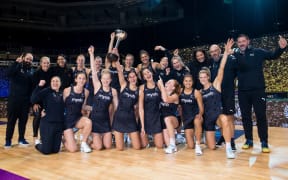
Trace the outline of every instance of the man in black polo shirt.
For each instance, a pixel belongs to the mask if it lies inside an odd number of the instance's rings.
[[[225,66],[224,73],[224,75],[221,87],[222,111],[223,114],[227,115],[228,121],[229,121],[233,122],[230,124],[234,124],[234,119],[235,107],[235,92],[234,82],[236,75],[236,58],[232,55],[230,55]],[[211,73],[211,82],[213,82],[217,75],[220,63],[222,58],[221,51],[220,47],[218,45],[214,44],[210,46],[209,51],[212,61],[211,59],[212,64],[210,69]],[[236,150],[234,139],[234,125],[231,128],[231,136],[232,134],[231,142],[231,146],[232,150]],[[221,145],[224,141],[224,139],[223,134],[220,139],[218,141],[216,145],[217,146],[221,146]]]
[[[253,147],[252,120],[252,106],[254,110],[256,115],[258,134],[260,138],[262,148],[262,152],[267,153],[271,152],[268,146],[268,128],[266,116],[266,103],[265,84],[263,72],[263,64],[265,60],[270,60],[278,58],[284,51],[287,45],[287,41],[283,37],[279,36],[279,47],[274,50],[276,51],[269,51],[262,49],[258,48],[254,48],[249,45],[250,41],[248,36],[244,34],[240,34],[237,39],[238,48],[234,51],[234,55],[237,59],[237,63],[238,90],[239,104],[242,116],[243,125],[245,133],[246,142],[242,147],[242,149],[248,149]]]

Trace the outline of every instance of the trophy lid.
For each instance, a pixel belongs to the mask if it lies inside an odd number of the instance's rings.
[[[127,38],[127,34],[124,30],[118,29],[115,30],[115,35],[117,39],[123,40]]]

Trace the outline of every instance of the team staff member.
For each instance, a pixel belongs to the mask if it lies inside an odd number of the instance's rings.
[[[50,58],[46,56],[42,56],[40,60],[40,66],[38,70],[36,71],[35,72],[33,76],[33,88],[35,89],[38,85],[41,80],[45,80],[45,84],[41,87],[42,89],[47,88],[50,84],[51,75],[50,64]],[[41,142],[39,138],[38,140],[38,130],[40,125],[41,113],[43,106],[42,102],[38,102],[38,103],[33,105],[33,111],[34,115],[33,122],[33,134],[34,142],[35,144],[39,144]]]
[[[241,147],[244,149],[248,149],[253,147],[252,121],[251,112],[253,107],[256,115],[258,134],[260,138],[262,148],[262,152],[267,153],[271,152],[268,146],[268,128],[266,116],[266,103],[265,84],[263,72],[263,64],[265,60],[270,60],[278,58],[284,51],[287,45],[287,42],[281,35],[279,41],[279,47],[273,52],[258,48],[254,48],[250,46],[250,42],[248,36],[244,34],[240,34],[237,39],[238,50],[236,48],[234,55],[237,59],[238,79],[238,91],[239,104],[242,116],[242,120],[245,133],[246,143]]]
[[[26,124],[28,119],[28,115],[30,103],[30,98],[32,91],[32,75],[33,75],[31,66],[33,59],[33,55],[30,53],[25,53],[16,59],[16,61],[8,68],[7,74],[9,78],[10,84],[9,95],[8,100],[7,111],[8,118],[6,130],[6,139],[5,148],[11,148],[11,142],[13,135],[15,126],[17,119],[19,119],[18,124],[19,135],[18,139],[19,145],[28,146],[29,144],[24,137],[26,128]]]
[[[66,59],[65,55],[61,54],[57,56],[57,65],[53,67],[51,67],[51,70],[52,76],[56,76],[60,77],[61,81],[61,90],[63,90],[68,87],[72,84],[74,80],[73,77],[73,73],[72,69],[68,67],[66,63]]]
[[[64,107],[63,94],[60,90],[61,82],[59,77],[55,76],[51,79],[50,87],[42,89],[48,83],[44,80],[40,80],[39,84],[33,92],[31,99],[31,103],[37,103],[42,102],[43,108],[45,112],[43,117],[41,117],[40,131],[41,139],[42,143],[36,144],[35,148],[39,151],[44,154],[50,154],[59,152],[61,143],[64,124]]]
[[[226,115],[229,120],[229,121],[234,122],[235,106],[235,85],[234,81],[236,77],[236,59],[233,55],[229,55],[231,56],[228,56],[227,62],[224,69],[224,73],[223,80],[221,85],[221,89],[222,113]],[[209,51],[211,58],[212,65],[210,69],[211,73],[211,82],[213,82],[217,75],[218,71],[223,55],[221,55],[221,50],[219,46],[215,44],[214,44],[210,46]],[[235,127],[236,126],[232,125],[232,133],[231,144],[232,150],[236,150],[234,139],[234,131]],[[223,135],[222,135],[216,144],[216,146],[221,146],[224,141],[224,139]]]

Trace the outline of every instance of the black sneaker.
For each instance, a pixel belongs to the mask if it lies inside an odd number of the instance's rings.
[[[242,149],[249,149],[253,147],[253,141],[251,140],[245,140],[247,141],[243,144]]]
[[[28,147],[29,146],[29,142],[27,142],[24,138],[23,140],[19,140],[18,144],[20,145],[18,146],[24,147]]]
[[[11,140],[6,140],[6,142],[4,146],[5,149],[8,149],[12,147],[12,145]]]
[[[234,138],[231,138],[231,147],[232,151],[236,151],[237,150],[236,147],[234,140]]]
[[[221,147],[222,145],[225,141],[223,136],[221,136],[217,142],[216,145],[216,147]]]

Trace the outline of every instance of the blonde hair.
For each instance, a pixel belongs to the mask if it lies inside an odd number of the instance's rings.
[[[44,60],[48,60],[50,64],[50,58],[47,56],[43,56],[42,58],[41,56],[40,63],[41,64]]]
[[[173,56],[171,60],[171,61],[173,65],[173,61],[174,59],[178,60],[178,61],[181,65],[181,66],[190,72],[189,68],[186,66],[182,60],[182,58],[180,56],[176,55],[177,56]]]
[[[111,74],[109,69],[106,68],[102,70],[101,73],[101,77],[105,74],[109,74],[111,78]]]
[[[206,74],[208,77],[210,81],[211,76],[211,72],[209,68],[205,67],[201,67],[203,68],[199,71],[199,77],[201,73],[202,74]]]

